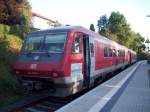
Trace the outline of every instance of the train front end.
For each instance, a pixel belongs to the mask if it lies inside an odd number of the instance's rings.
[[[68,66],[64,63],[66,58],[66,53],[65,49],[67,41],[68,32],[67,31],[51,30],[49,31],[41,31],[31,32],[26,39],[16,62],[14,65],[14,70],[18,80],[21,84],[27,91],[38,90],[44,89],[44,88],[52,90],[53,93],[57,96],[65,96],[69,94],[69,91],[67,94],[67,88],[71,89],[66,84],[66,83],[63,77],[67,76],[69,74],[69,70],[66,67]],[[63,91],[61,90],[65,90],[65,92]],[[63,88],[67,87],[66,88],[66,89]]]

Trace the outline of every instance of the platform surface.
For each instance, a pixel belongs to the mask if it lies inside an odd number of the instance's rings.
[[[107,112],[150,112],[150,74],[148,72],[149,68],[150,70],[150,65],[147,64],[145,60],[135,72],[129,81],[127,85],[124,89],[120,94],[115,102],[112,102],[103,109],[102,110],[102,111]]]

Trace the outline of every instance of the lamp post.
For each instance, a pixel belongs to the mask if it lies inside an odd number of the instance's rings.
[[[150,42],[148,38],[145,43],[149,44],[148,45],[148,53],[150,50],[149,49],[150,47],[149,46]],[[150,17],[150,15],[145,16],[148,17]]]
[[[148,17],[150,17],[150,15],[145,16]]]

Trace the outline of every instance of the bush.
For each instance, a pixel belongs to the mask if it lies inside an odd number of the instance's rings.
[[[8,34],[10,30],[10,26],[6,25],[0,24],[0,32],[4,34]]]
[[[13,63],[16,56],[16,53],[19,52],[20,48],[21,49],[22,44],[22,40],[18,37],[13,35],[3,34],[0,33],[0,63],[3,63],[1,62],[5,63],[9,64],[9,65]]]
[[[0,33],[5,34],[11,34],[17,36],[22,39],[24,39],[27,35],[30,30],[30,27],[26,25],[14,25],[10,26],[2,24],[0,24]]]
[[[13,102],[16,101],[16,100],[21,98],[24,97],[23,92],[21,89],[21,88],[18,83],[15,77],[11,74],[11,70],[10,67],[9,67],[5,64],[2,65],[1,63],[0,68],[0,107],[3,106],[4,106]]]
[[[14,25],[10,27],[10,29],[9,33],[17,36],[21,36],[21,26],[19,25]]]
[[[20,49],[22,44],[22,40],[18,37],[13,35],[4,34],[0,33],[0,106],[2,106],[14,101],[15,100],[22,97],[23,95],[15,77],[12,72],[12,65],[14,62],[16,58],[16,54],[18,53]]]
[[[141,53],[137,54],[137,59],[140,60],[147,60],[148,54],[149,53],[143,52],[139,52]]]

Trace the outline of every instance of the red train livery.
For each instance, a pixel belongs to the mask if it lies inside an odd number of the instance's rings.
[[[133,51],[119,44],[100,35],[86,29],[80,26],[67,26],[63,27],[54,28],[46,30],[36,31],[30,33],[25,41],[21,51],[15,64],[14,65],[14,70],[17,77],[21,84],[29,90],[34,89],[39,89],[42,87],[48,87],[54,90],[53,93],[54,96],[59,96],[63,97],[66,96],[71,95],[86,88],[90,87],[94,84],[101,78],[105,76],[109,73],[121,68],[123,68],[128,65],[136,61],[136,52]]]

